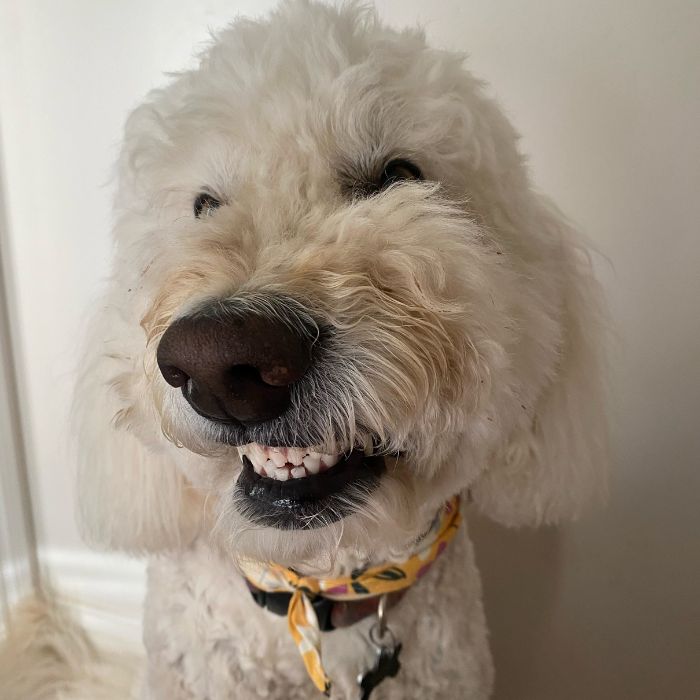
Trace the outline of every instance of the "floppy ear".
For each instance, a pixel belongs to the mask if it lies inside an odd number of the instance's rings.
[[[136,553],[150,552],[187,545],[197,533],[202,511],[202,497],[188,482],[174,463],[173,453],[178,449],[162,436],[159,418],[150,401],[143,401],[147,391],[144,368],[145,335],[139,323],[145,311],[143,295],[128,294],[142,286],[141,271],[150,264],[150,253],[137,243],[145,235],[139,213],[152,208],[151,192],[144,184],[158,176],[160,144],[165,140],[164,113],[175,105],[182,88],[175,82],[168,93],[153,91],[145,101],[130,114],[125,127],[124,141],[117,167],[119,184],[115,211],[113,275],[106,295],[97,309],[89,332],[74,400],[74,432],[77,436],[78,490],[78,524],[84,539],[93,546]]]
[[[129,352],[129,328],[115,309],[108,306],[99,313],[88,337],[88,348],[77,387],[74,410],[78,439],[78,522],[81,533],[89,544],[101,548],[122,550],[132,553],[145,553],[184,546],[192,540],[198,529],[199,515],[202,511],[200,497],[173,463],[169,450],[176,449],[162,438],[155,416],[143,415],[143,409],[132,405],[124,395],[126,386],[140,376],[136,370],[142,354]],[[136,433],[149,429],[155,437],[148,443]]]
[[[606,327],[606,321],[601,290],[593,275],[590,256],[579,237],[552,206],[543,203],[536,222],[548,236],[560,243],[561,271],[563,344],[552,378],[540,395],[531,422],[516,428],[503,448],[497,451],[491,463],[472,488],[471,493],[478,508],[492,519],[511,526],[551,523],[576,517],[582,506],[592,497],[606,492],[607,452],[607,425],[604,407],[605,380],[601,346]]]

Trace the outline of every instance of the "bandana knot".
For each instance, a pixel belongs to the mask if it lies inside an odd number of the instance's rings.
[[[330,692],[331,682],[323,667],[321,657],[321,633],[313,601],[320,596],[331,600],[346,601],[379,596],[408,588],[425,575],[456,533],[461,521],[459,496],[455,496],[443,507],[426,534],[421,539],[416,552],[404,560],[356,570],[349,576],[334,578],[320,578],[302,575],[293,570],[274,563],[242,561],[241,566],[248,581],[256,587],[269,593],[287,592],[292,594],[287,612],[289,631],[299,651],[308,674],[317,688],[327,696]]]

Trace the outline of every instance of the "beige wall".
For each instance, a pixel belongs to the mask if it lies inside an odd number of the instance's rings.
[[[507,532],[479,522],[476,531],[499,675],[497,696],[502,700],[683,700],[700,697],[700,506],[700,445],[698,419],[700,412],[700,225],[700,12],[697,0],[609,0],[524,2],[520,0],[383,0],[377,3],[385,17],[395,22],[425,21],[436,43],[470,52],[472,69],[489,80],[524,137],[536,179],[595,242],[611,262],[601,266],[618,334],[613,360],[615,470],[610,506],[559,532]],[[65,425],[77,338],[86,310],[105,271],[109,250],[109,174],[125,113],[165,71],[182,67],[209,25],[218,26],[235,10],[257,11],[271,2],[216,0],[6,0],[0,4],[0,131],[5,161],[21,373],[38,535],[45,551],[79,552],[81,547],[72,521],[71,464],[66,448]]]

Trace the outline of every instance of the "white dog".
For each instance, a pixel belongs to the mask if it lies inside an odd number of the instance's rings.
[[[203,55],[199,67],[152,94],[128,119],[119,172],[113,276],[94,326],[79,392],[82,448],[80,495],[83,530],[96,545],[150,555],[145,624],[148,670],[144,696],[152,700],[287,699],[370,697],[378,699],[487,698],[493,675],[473,553],[459,510],[477,509],[508,525],[550,522],[572,516],[600,484],[606,460],[599,360],[599,295],[584,247],[556,210],[533,191],[513,129],[477,80],[462,68],[463,56],[429,48],[420,30],[392,31],[355,3],[336,9],[306,0],[293,0],[262,21],[236,20]]]

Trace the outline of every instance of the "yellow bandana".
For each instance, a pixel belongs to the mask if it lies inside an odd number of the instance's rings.
[[[410,587],[425,574],[456,533],[461,521],[459,509],[459,496],[454,496],[444,507],[441,514],[421,544],[421,549],[404,561],[389,563],[365,569],[348,577],[322,579],[300,575],[292,570],[273,563],[241,562],[241,566],[248,580],[259,589],[271,593],[283,591],[292,593],[287,615],[290,633],[298,648],[309,676],[320,691],[329,694],[330,681],[323,668],[321,660],[321,633],[312,601],[318,594],[328,599],[342,601],[378,596]]]

